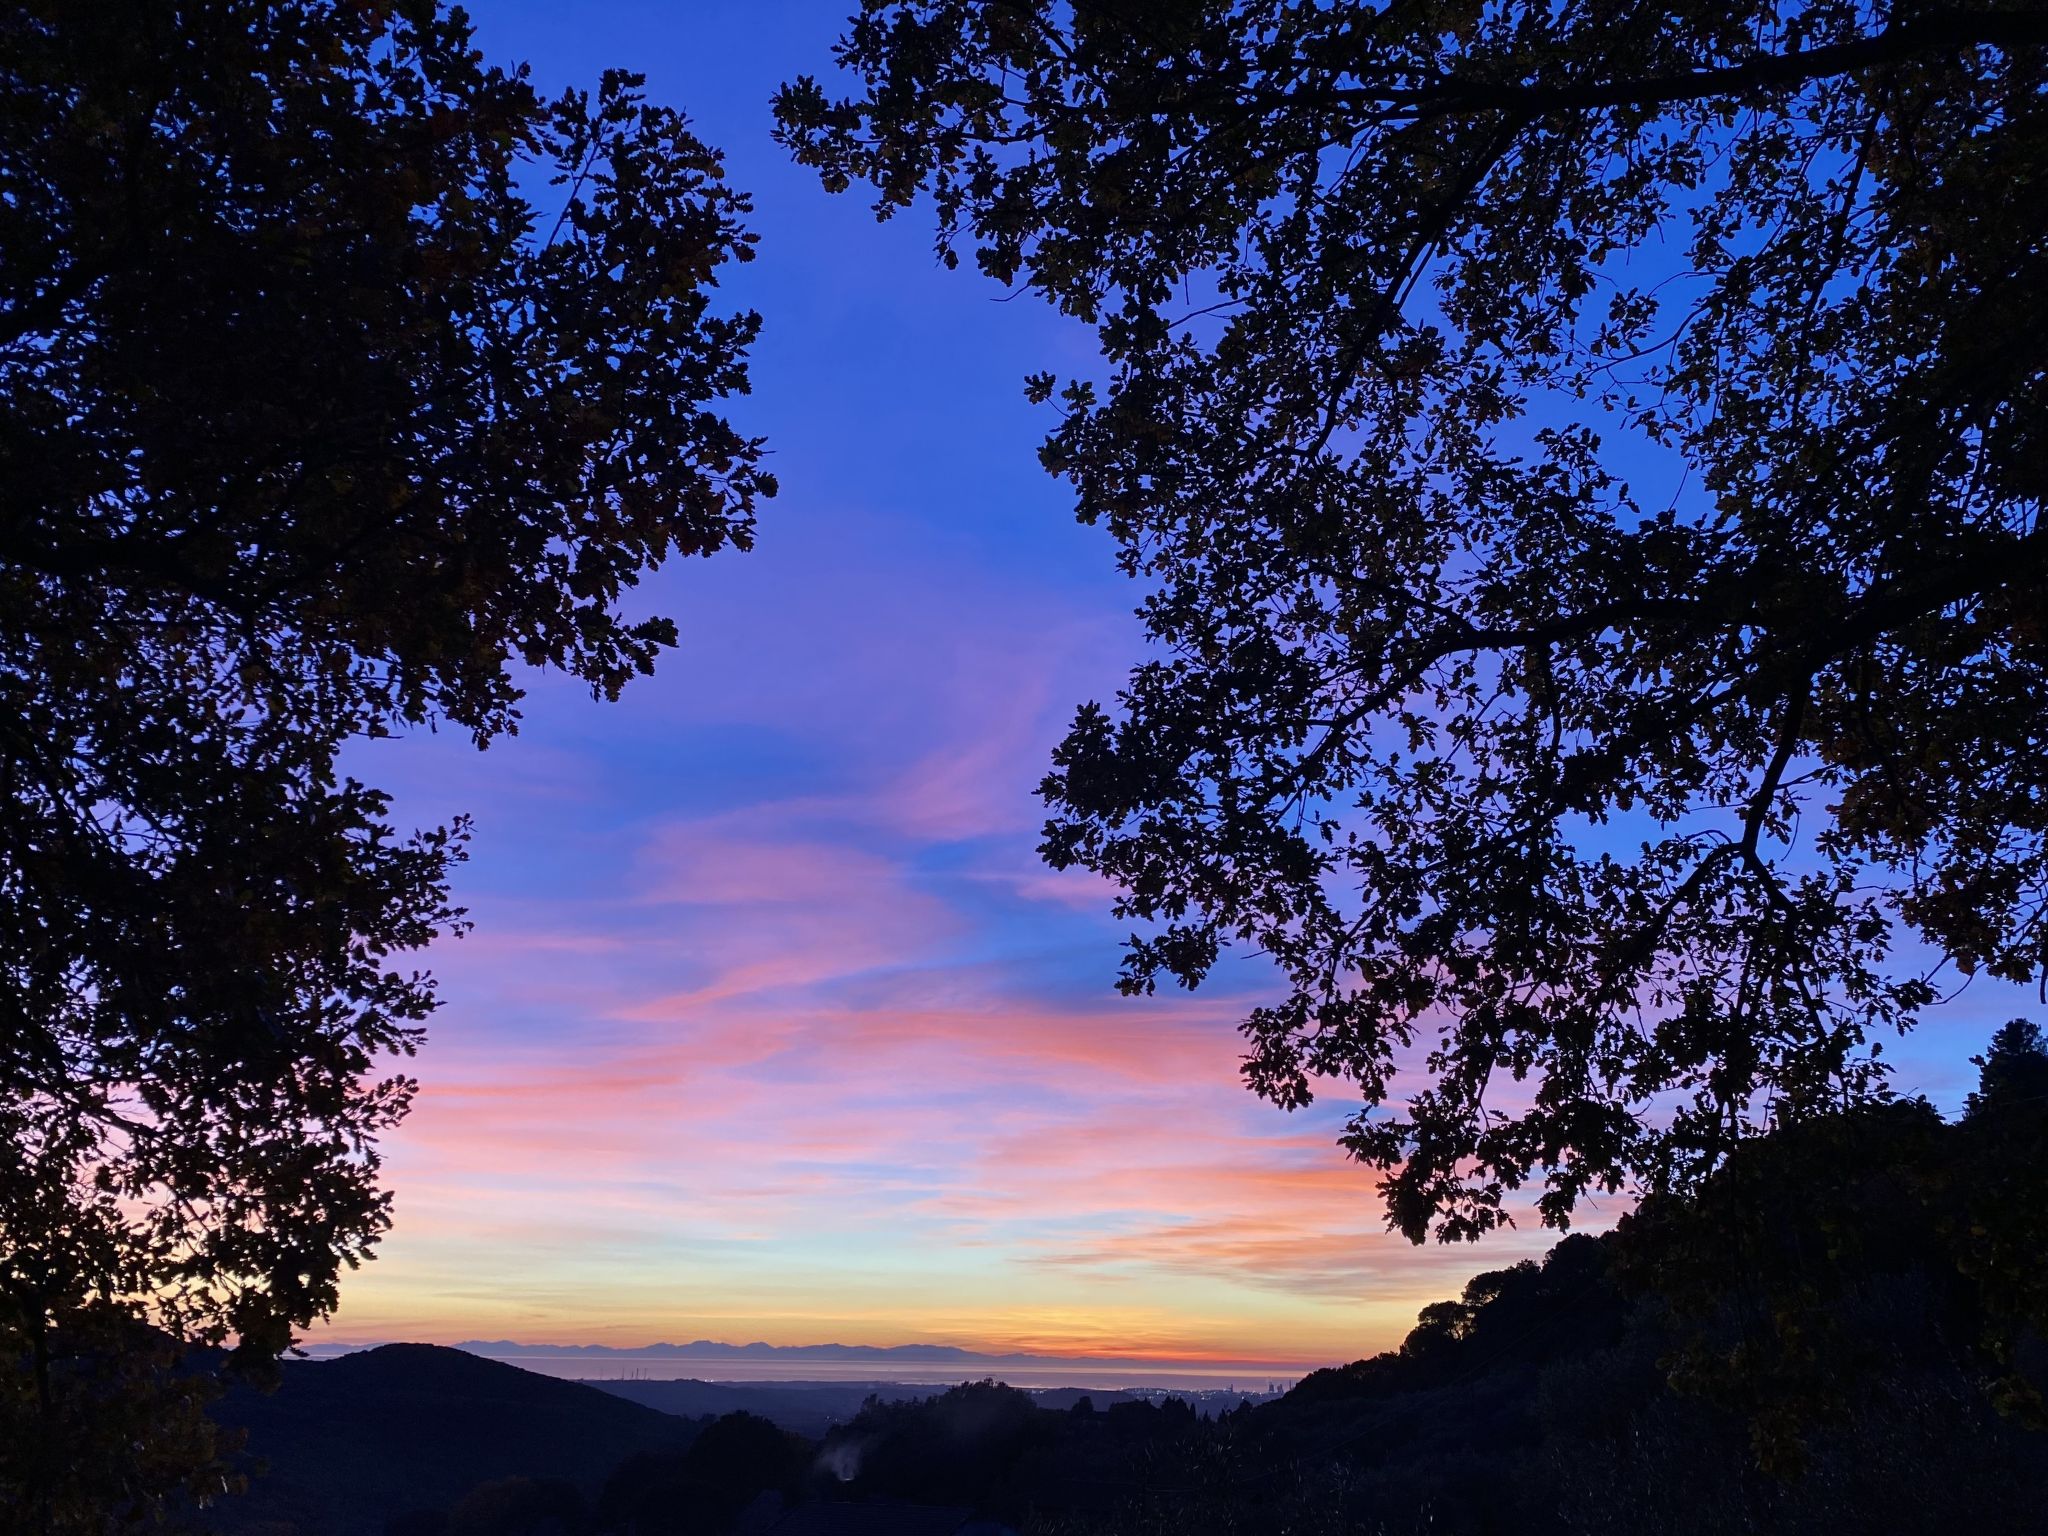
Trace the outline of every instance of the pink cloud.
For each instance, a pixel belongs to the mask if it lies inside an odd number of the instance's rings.
[[[1092,871],[1076,867],[1056,871],[1042,868],[1014,879],[1013,888],[1017,895],[1028,901],[1052,903],[1077,910],[1108,915],[1122,888],[1109,879]]]
[[[814,839],[777,841],[765,827],[783,812],[772,804],[738,815],[661,826],[638,854],[641,873],[640,901],[702,905],[839,906],[871,904],[877,897],[904,895],[904,883],[896,862],[843,844]]]

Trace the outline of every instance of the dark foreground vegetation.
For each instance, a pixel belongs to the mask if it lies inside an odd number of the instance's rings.
[[[2048,1382],[2048,1314],[2040,1256],[2048,1239],[2048,1052],[2036,1027],[2018,1021],[1999,1032],[1963,1117],[1947,1123],[1919,1100],[1865,1106],[1755,1142],[1694,1199],[1650,1202],[1605,1236],[1569,1235],[1545,1259],[1477,1275],[1458,1298],[1430,1305],[1398,1350],[1311,1375],[1281,1400],[1205,1417],[1181,1400],[1041,1407],[1033,1395],[987,1380],[921,1399],[869,1400],[856,1417],[813,1439],[747,1411],[693,1421],[454,1351],[407,1345],[291,1370],[280,1393],[229,1397],[216,1412],[249,1435],[243,1466],[271,1465],[212,1517],[218,1531],[299,1536],[707,1536],[785,1530],[888,1532],[976,1519],[1039,1536],[1131,1533],[1449,1534],[2038,1531],[2048,1492],[2042,1389]]]

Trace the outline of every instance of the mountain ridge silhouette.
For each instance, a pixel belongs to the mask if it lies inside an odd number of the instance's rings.
[[[1113,1365],[1194,1367],[1212,1369],[1285,1367],[1296,1374],[1314,1368],[1317,1362],[1252,1357],[1215,1359],[1169,1355],[1153,1356],[1134,1354],[1056,1354],[1023,1351],[989,1352],[942,1344],[852,1345],[837,1343],[775,1345],[757,1341],[741,1344],[707,1340],[679,1343],[664,1341],[632,1346],[534,1343],[503,1339],[462,1341],[449,1347],[493,1360],[543,1356],[605,1358],[630,1357],[681,1357],[711,1359],[767,1359],[1061,1366]],[[335,1358],[352,1346],[316,1347],[312,1353]]]
[[[380,1536],[389,1521],[418,1509],[445,1508],[484,1481],[517,1476],[562,1479],[591,1495],[625,1455],[686,1447],[700,1426],[628,1398],[444,1346],[394,1343],[332,1359],[287,1361],[274,1394],[236,1387],[212,1408],[216,1423],[248,1434],[240,1465],[253,1475],[248,1494],[222,1501],[213,1512],[214,1528],[227,1533],[290,1528],[309,1536]]]

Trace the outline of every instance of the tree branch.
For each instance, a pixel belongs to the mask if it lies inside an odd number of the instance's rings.
[[[2048,10],[1992,13],[1952,13],[1901,21],[1874,35],[1848,42],[1777,54],[1759,54],[1736,63],[1678,74],[1563,85],[1470,81],[1449,77],[1417,86],[1367,85],[1306,93],[1330,102],[1403,108],[1416,118],[1505,109],[1531,114],[1659,104],[1737,94],[1757,88],[1798,84],[1901,62],[1919,55],[1988,47],[2007,51],[2048,46]]]

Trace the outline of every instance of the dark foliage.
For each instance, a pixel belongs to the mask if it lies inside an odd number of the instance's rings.
[[[586,1536],[593,1526],[582,1492],[574,1483],[517,1476],[477,1485],[449,1511],[419,1511],[393,1519],[384,1525],[379,1536]]]
[[[2027,1019],[2015,1019],[1998,1029],[1985,1055],[1971,1058],[1980,1071],[1980,1086],[1967,1100],[1965,1114],[1968,1119],[1990,1111],[2017,1115],[2027,1107],[2048,1103],[2048,1038],[2037,1024]]]
[[[1744,1136],[1880,1090],[1880,1044],[1935,996],[1901,929],[1961,969],[2028,981],[2048,958],[2048,525],[2048,373],[2033,338],[2048,328],[2048,11],[2014,0],[1767,0],[1493,5],[1312,0],[867,0],[841,41],[852,97],[800,79],[777,102],[785,141],[836,190],[867,180],[885,216],[931,195],[940,247],[1098,327],[1105,378],[1029,383],[1063,412],[1042,457],[1118,540],[1159,654],[1136,670],[1115,711],[1083,708],[1047,782],[1047,858],[1115,879],[1133,937],[1125,987],[1200,983],[1227,942],[1254,944],[1284,969],[1287,995],[1247,1019],[1249,1083],[1283,1106],[1306,1103],[1316,1077],[1350,1078],[1365,1099],[1345,1142],[1375,1168],[1399,1230],[1468,1238],[1501,1221],[1509,1192],[1538,1181],[1544,1218],[1562,1224],[1588,1189],[1691,1187]],[[1385,1112],[1397,1067],[1427,1068],[1404,1116]]]
[[[391,1062],[415,1047],[435,994],[400,957],[461,924],[445,885],[464,830],[395,828],[384,796],[339,768],[347,742],[444,724],[486,743],[516,724],[519,665],[560,668],[609,698],[676,637],[668,620],[627,616],[625,592],[664,558],[748,544],[757,499],[773,492],[758,447],[710,408],[740,389],[756,319],[712,307],[716,269],[751,252],[715,154],[622,74],[552,101],[474,52],[467,20],[429,0],[26,0],[0,10],[0,1069],[0,1502],[47,1531],[221,1487],[217,1466],[96,1441],[47,1442],[79,1416],[55,1400],[97,1368],[76,1362],[139,1314],[181,1339],[233,1345],[237,1368],[258,1369],[334,1303],[338,1273],[362,1259],[388,1220],[375,1146],[413,1093]]]
[[[753,1414],[741,1410],[708,1422],[685,1452],[644,1453],[622,1464],[607,1481],[597,1507],[598,1529],[626,1536],[714,1536],[731,1528],[739,1515],[766,1494],[778,1500],[795,1498],[807,1483],[813,1458],[810,1443]]]
[[[2001,1030],[1963,1120],[1947,1125],[1922,1101],[1871,1105],[1789,1128],[1742,1148],[1696,1197],[1651,1199],[1623,1223],[1623,1257],[1634,1284],[1651,1290],[1692,1327],[1674,1365],[1680,1383],[1731,1405],[1749,1422],[1763,1461],[1797,1463],[1806,1426],[1853,1419],[1867,1382],[1911,1347],[1946,1352],[1986,1376],[1994,1403],[2022,1422],[2048,1428],[2038,1350],[2048,1322],[2048,1098],[2016,1091],[2048,1069],[2036,1030],[2021,1023]],[[1899,1311],[1926,1332],[1874,1326],[1859,1310]]]
[[[1540,1265],[1529,1261],[1474,1277],[1459,1299],[1427,1306],[1399,1351],[1308,1375],[1287,1397],[1296,1406],[1436,1389],[1483,1371],[1500,1371],[1512,1365],[1538,1365],[1615,1346],[1621,1336],[1625,1306],[1609,1275],[1608,1243],[1579,1235],[1561,1241]]]
[[[925,1400],[886,1402],[871,1400],[851,1423],[827,1436],[818,1459],[827,1471],[844,1482],[845,1491],[862,1500],[900,1500],[942,1505],[1001,1507],[1020,1494],[1019,1473],[1031,1453],[1057,1444],[1060,1416],[1041,1412],[1028,1394],[990,1380],[967,1383]]]
[[[17,1437],[0,1446],[0,1534],[101,1530],[108,1506],[145,1507],[172,1497],[203,1499],[220,1494],[233,1484],[221,1457],[235,1447],[234,1433],[222,1437],[206,1410],[216,1394],[211,1374],[193,1367],[176,1341],[121,1308],[72,1304],[58,1311],[56,1333],[38,1359],[0,1358],[0,1433]]]
[[[583,1498],[574,1483],[517,1477],[480,1485],[462,1499],[447,1516],[445,1536],[582,1536],[589,1526]]]

